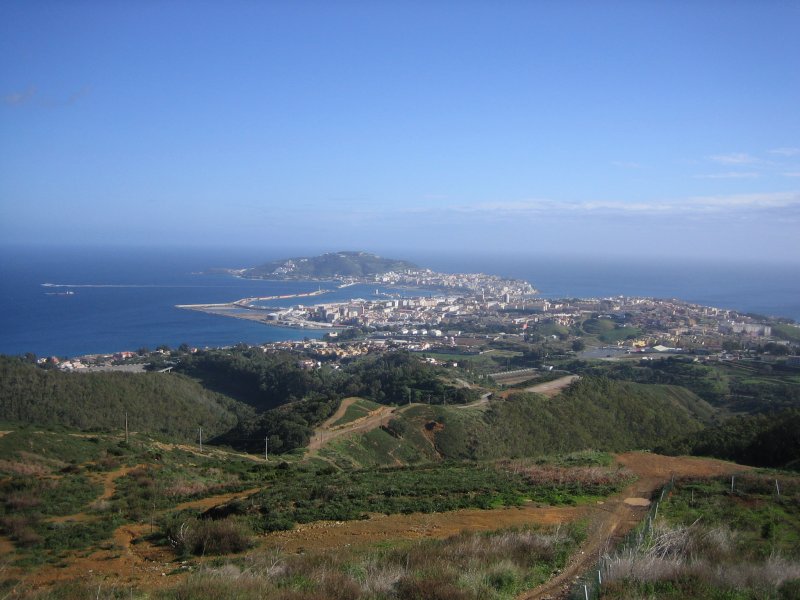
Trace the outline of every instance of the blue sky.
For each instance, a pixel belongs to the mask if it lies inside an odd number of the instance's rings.
[[[800,2],[710,2],[443,2],[77,2],[3,2],[0,6],[0,236],[5,242],[300,247],[392,252],[429,250],[546,253],[794,259],[800,251]]]

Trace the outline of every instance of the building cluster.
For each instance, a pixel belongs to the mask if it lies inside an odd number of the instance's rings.
[[[578,299],[548,299],[539,297],[529,282],[482,274],[444,274],[426,270],[409,270],[344,281],[343,285],[369,282],[384,285],[407,286],[442,290],[438,295],[401,298],[387,297],[267,309],[252,302],[237,305],[252,319],[282,326],[328,331],[324,340],[285,341],[262,345],[264,352],[279,350],[299,351],[303,356],[301,368],[315,368],[323,363],[334,363],[370,353],[399,348],[417,351],[457,349],[472,353],[472,346],[484,346],[490,338],[508,337],[535,342],[543,337],[569,343],[588,334],[583,325],[590,319],[605,320],[604,327],[615,330],[605,343],[620,350],[663,352],[679,350],[722,349],[725,341],[735,340],[741,344],[770,338],[773,329],[769,321],[750,315],[676,300],[621,296]],[[60,369],[76,370],[131,361],[135,354],[129,352],[75,359],[57,364]],[[353,328],[361,329],[363,333],[347,332]]]
[[[441,288],[468,292],[485,297],[502,297],[520,299],[536,294],[535,288],[527,281],[479,273],[466,274],[462,273],[456,274],[439,273],[426,269],[417,269],[397,272],[393,271],[374,276],[370,281],[386,285],[409,286],[431,288]]]

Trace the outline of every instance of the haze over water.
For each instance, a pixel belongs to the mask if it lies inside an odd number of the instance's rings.
[[[312,282],[281,282],[239,279],[223,274],[199,274],[213,267],[243,267],[297,254],[293,252],[241,250],[199,250],[96,248],[39,248],[7,247],[0,262],[0,352],[10,354],[32,352],[40,356],[70,356],[186,343],[201,347],[320,337],[325,332],[281,328],[174,308],[176,304],[227,302],[244,297],[277,295],[316,290],[320,284]],[[420,265],[444,272],[482,272],[527,279],[546,297],[585,297],[618,295],[672,297],[708,305],[800,319],[800,268],[796,265],[733,264],[674,261],[593,260],[556,257],[414,255],[391,254],[392,258],[409,259]],[[373,295],[373,286],[355,286],[311,299],[292,299],[284,304],[319,303]],[[98,287],[45,288],[42,283]],[[68,290],[76,292],[72,296],[52,294]]]

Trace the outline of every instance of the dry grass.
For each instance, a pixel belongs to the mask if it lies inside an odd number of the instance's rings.
[[[40,464],[27,462],[3,460],[0,460],[0,472],[4,472],[16,475],[40,477],[50,474],[51,470]]]
[[[34,508],[40,505],[41,501],[39,497],[28,491],[11,492],[5,499],[5,503],[8,510],[13,511],[22,511]]]
[[[771,588],[776,589],[787,581],[800,578],[800,561],[790,560],[775,554],[760,562],[749,560],[743,561],[736,551],[736,534],[727,528],[705,528],[696,523],[690,527],[655,525],[651,536],[641,536],[635,545],[627,548],[612,556],[606,556],[602,561],[605,582],[625,581],[641,583],[659,581],[693,579],[724,588]]]
[[[36,521],[33,517],[22,515],[6,515],[0,521],[0,528],[13,540],[20,546],[29,546],[34,545],[40,542],[42,538],[35,530]]]
[[[205,569],[191,576],[176,589],[161,596],[186,600],[198,598],[275,598],[283,600],[327,599],[340,600],[412,599],[416,598],[451,600],[510,598],[548,576],[577,540],[563,528],[548,531],[519,530],[484,533],[461,534],[446,540],[425,541],[387,550],[351,551],[287,556],[275,551],[265,554],[253,552],[234,564]]]
[[[205,482],[199,481],[190,481],[183,479],[179,479],[165,489],[166,496],[177,497],[199,495],[204,494],[208,491],[209,487]]]
[[[553,465],[533,465],[523,459],[513,461],[504,461],[499,464],[507,470],[525,476],[531,484],[544,486],[561,485],[574,485],[586,487],[605,486],[617,486],[633,478],[633,473],[625,468],[611,468],[595,466],[577,467],[564,467]]]

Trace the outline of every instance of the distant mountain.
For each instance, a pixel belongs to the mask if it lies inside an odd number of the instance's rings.
[[[381,274],[391,271],[399,271],[419,268],[412,263],[401,260],[383,258],[371,253],[354,251],[342,251],[311,257],[297,257],[272,261],[256,267],[244,270],[240,275],[247,278],[278,279],[313,279],[343,277],[361,277]]]

